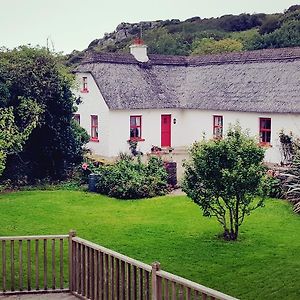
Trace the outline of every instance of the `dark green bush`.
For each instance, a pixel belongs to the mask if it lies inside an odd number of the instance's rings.
[[[125,156],[124,156],[113,165],[107,166],[100,166],[96,172],[99,176],[99,179],[97,185],[97,191],[102,194],[122,199],[133,199],[151,197],[163,195],[167,192],[167,174],[162,161],[154,156],[150,158],[147,164],[143,164],[139,159],[137,161]]]
[[[261,183],[261,187],[263,195],[264,195],[271,198],[282,198],[283,196],[283,191],[281,181],[282,180],[278,179],[276,175],[270,175],[269,172],[271,170],[269,170],[267,175],[265,175],[262,179]]]

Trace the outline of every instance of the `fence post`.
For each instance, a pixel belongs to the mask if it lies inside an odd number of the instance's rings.
[[[153,263],[152,264],[152,270],[151,274],[152,278],[152,285],[151,283],[152,289],[152,300],[157,300],[161,299],[161,295],[158,295],[158,290],[159,292],[158,286],[158,282],[156,273],[158,272],[156,271],[160,271],[160,264],[159,262],[155,262]]]
[[[69,233],[69,266],[69,287],[70,291],[73,291],[73,258],[72,239],[72,238],[76,236],[76,231],[74,230],[70,230]]]

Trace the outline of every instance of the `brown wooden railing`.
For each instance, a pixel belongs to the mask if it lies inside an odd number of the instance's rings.
[[[5,237],[0,237],[1,249],[0,264],[2,276],[0,278],[0,294],[10,294],[32,292],[30,293],[43,292],[69,291],[68,285],[68,280],[66,275],[65,250],[68,245],[69,235],[46,235],[44,236],[27,236]]]
[[[70,290],[76,295],[80,296],[85,299],[150,299],[151,291],[150,283],[151,271],[151,266],[138,261],[103,247],[80,238],[76,237],[72,239],[72,249],[73,259],[72,263],[73,269],[73,273]]]
[[[27,293],[70,292],[77,297],[83,299],[109,299],[134,300],[138,299],[165,300],[174,299],[183,300],[232,300],[237,299],[183,278],[161,270],[159,263],[153,263],[152,266],[148,265],[116,252],[75,236],[75,232],[71,231],[68,235],[29,236],[9,237],[0,237],[1,249],[0,265],[2,269],[2,277],[0,277],[0,295]]]

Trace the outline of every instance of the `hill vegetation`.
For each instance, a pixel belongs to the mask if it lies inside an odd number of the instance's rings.
[[[87,52],[129,52],[128,48],[134,38],[140,36],[142,31],[142,38],[148,46],[149,53],[154,54],[181,55],[196,55],[237,51],[255,50],[259,49],[272,48],[291,47],[300,46],[300,5],[293,5],[282,13],[268,14],[259,13],[255,14],[226,15],[216,18],[205,18],[195,17],[182,21],[177,19],[152,21],[136,23],[123,23],[119,24],[114,32],[105,34],[103,38],[92,41],[86,50],[82,52],[78,51],[74,51],[69,58],[71,63],[79,60]]]

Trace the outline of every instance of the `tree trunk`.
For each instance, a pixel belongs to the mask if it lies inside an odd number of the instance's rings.
[[[230,231],[227,229],[225,231],[224,229],[223,236],[223,237],[225,241],[236,241],[238,236],[238,232],[234,231],[236,230]]]

